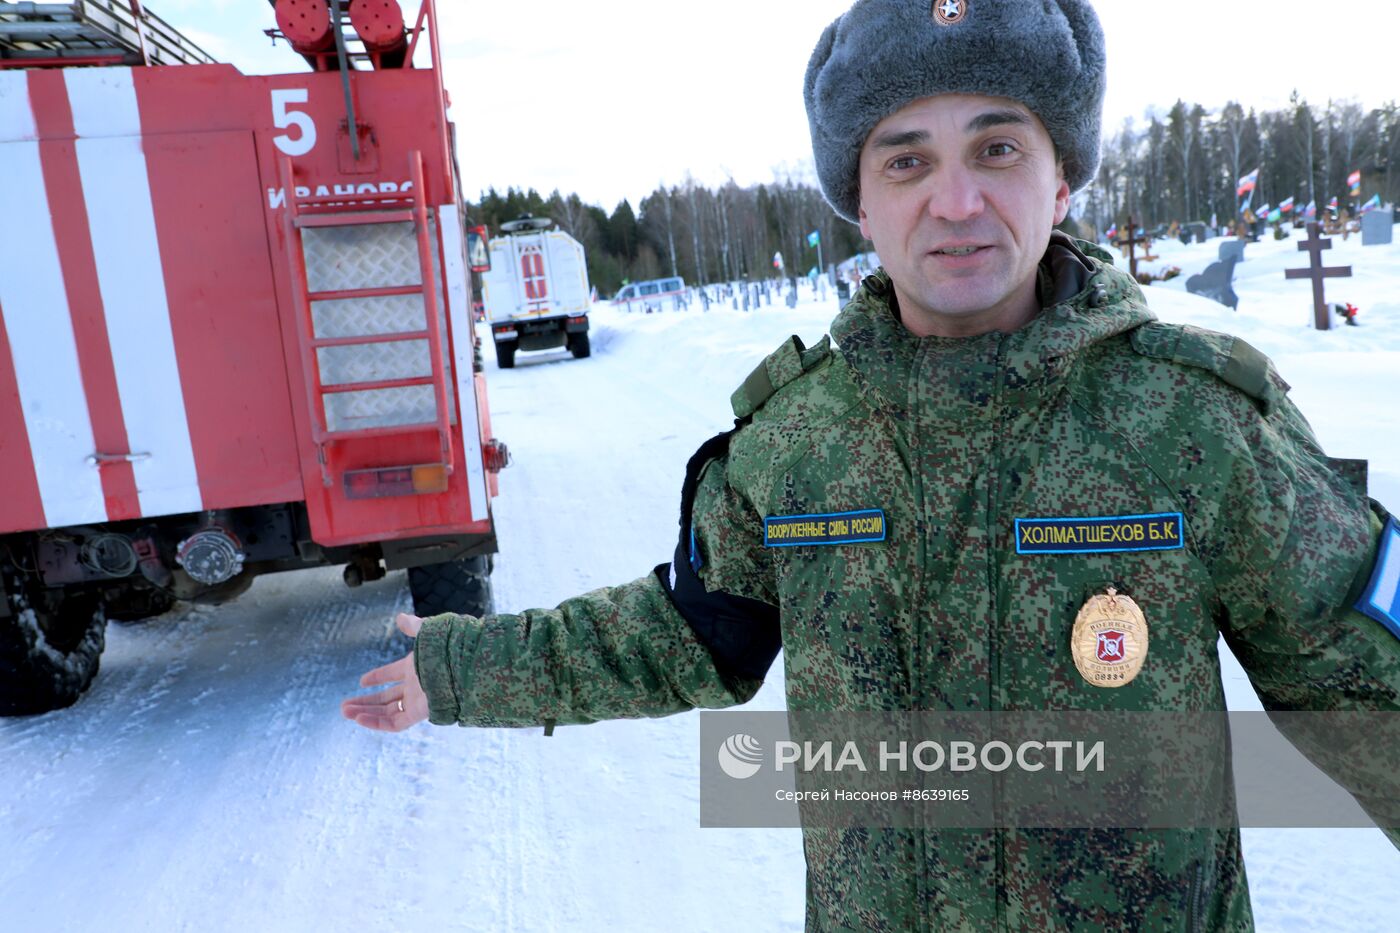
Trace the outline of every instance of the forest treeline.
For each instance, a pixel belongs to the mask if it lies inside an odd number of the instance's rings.
[[[1393,101],[1368,111],[1353,101],[1330,101],[1321,106],[1309,103],[1295,92],[1286,108],[1260,112],[1233,101],[1215,112],[1179,100],[1164,116],[1150,116],[1145,123],[1130,121],[1106,139],[1099,174],[1081,202],[1082,218],[1099,231],[1124,222],[1131,213],[1147,228],[1174,221],[1229,222],[1241,205],[1236,192],[1241,179],[1258,168],[1259,176],[1251,207],[1276,206],[1292,197],[1299,209],[1312,202],[1322,208],[1337,197],[1339,209],[1355,210],[1374,196],[1392,205],[1400,194],[1400,105]],[[1359,193],[1353,194],[1347,177],[1360,171]]]
[[[1237,185],[1240,178],[1260,168],[1252,205],[1274,204],[1294,196],[1298,205],[1328,203],[1335,195],[1342,206],[1356,206],[1375,195],[1392,204],[1400,193],[1400,106],[1393,102],[1368,111],[1353,101],[1330,101],[1324,106],[1311,104],[1294,93],[1286,108],[1261,112],[1232,101],[1216,112],[1179,100],[1167,113],[1129,122],[1106,136],[1101,166],[1094,183],[1076,198],[1074,215],[1080,234],[1091,237],[1133,214],[1143,226],[1216,219],[1223,224],[1238,211]],[[627,282],[681,274],[690,285],[774,276],[774,254],[782,253],[786,275],[805,275],[817,265],[817,250],[809,245],[809,234],[817,232],[826,266],[873,249],[855,226],[835,216],[813,183],[789,176],[764,184],[741,186],[732,181],[714,188],[689,180],[680,185],[658,187],[636,206],[624,199],[610,211],[557,190],[546,197],[534,189],[488,190],[469,210],[474,220],[497,232],[501,223],[528,213],[550,217],[584,245],[591,282],[606,296]],[[1361,171],[1360,195],[1351,197],[1347,177]]]
[[[679,186],[657,188],[635,208],[625,199],[610,213],[573,195],[555,191],[546,198],[533,189],[488,190],[468,211],[474,222],[487,225],[494,236],[502,223],[529,214],[549,217],[584,246],[591,283],[605,296],[614,293],[624,282],[681,275],[689,285],[777,276],[773,258],[781,252],[785,275],[805,275],[817,265],[818,251],[807,244],[810,233],[817,232],[824,264],[829,265],[872,248],[855,226],[835,216],[815,186],[787,177],[770,183],[742,187],[732,181],[713,189],[690,180]]]

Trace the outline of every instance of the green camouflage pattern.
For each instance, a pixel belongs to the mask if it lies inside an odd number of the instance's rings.
[[[1056,237],[1041,267],[1042,313],[1021,330],[963,339],[915,338],[899,323],[886,274],[871,275],[832,325],[837,349],[788,343],[760,367],[771,384],[735,394],[736,413],[753,417],[702,475],[694,512],[705,586],[780,606],[789,709],[806,711],[1161,710],[1188,712],[1225,708],[1216,642],[1222,632],[1270,710],[1400,710],[1400,642],[1350,607],[1373,562],[1380,523],[1363,493],[1333,469],[1266,358],[1229,336],[1155,322],[1138,287],[1093,246]],[[808,868],[807,926],[811,930],[1078,929],[1248,930],[1253,924],[1237,830],[809,830],[803,835]],[[435,723],[533,725],[655,715],[745,702],[759,686],[722,678],[654,576],[566,601],[558,609],[484,619],[444,615],[424,622],[416,660]],[[1079,675],[1070,652],[1070,630],[1082,604],[1111,584],[1137,601],[1150,624],[1150,653],[1137,679],[1115,690],[1092,686]],[[1114,516],[1182,512],[1187,546],[1177,551],[1018,555],[1013,529],[1016,518]],[[835,546],[763,547],[763,518],[883,509],[889,530],[885,542]]]

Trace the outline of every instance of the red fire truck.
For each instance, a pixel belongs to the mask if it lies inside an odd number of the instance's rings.
[[[70,3],[0,3],[0,173],[6,234],[0,247],[0,613],[0,714],[29,714],[74,703],[97,671],[107,621],[147,618],[184,601],[222,602],[245,590],[257,574],[338,563],[351,587],[405,568],[417,613],[487,611],[491,554],[497,549],[490,502],[508,455],[492,437],[469,283],[486,234],[465,222],[441,71],[434,0],[424,0],[411,26],[395,0],[272,0],[277,29],[312,70],[252,77],[217,62],[135,0],[81,0]]]

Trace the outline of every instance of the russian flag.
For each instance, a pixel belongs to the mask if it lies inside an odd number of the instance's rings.
[[[1260,170],[1258,168],[1238,180],[1237,187],[1237,197],[1241,197],[1255,190]]]
[[[1381,203],[1379,194],[1378,193],[1371,196],[1373,197],[1360,207],[1360,213],[1365,213],[1380,207]]]
[[[1293,210],[1295,201],[1293,197],[1286,198],[1279,206],[1278,209],[1281,213],[1288,213]]]

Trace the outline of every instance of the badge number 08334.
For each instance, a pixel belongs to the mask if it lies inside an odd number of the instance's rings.
[[[1126,685],[1135,678],[1143,666],[1148,651],[1148,626],[1143,612],[1133,600],[1110,587],[1105,594],[1097,594],[1089,598],[1079,612],[1071,633],[1071,648],[1076,667],[1087,682],[1098,687],[1114,688]]]

